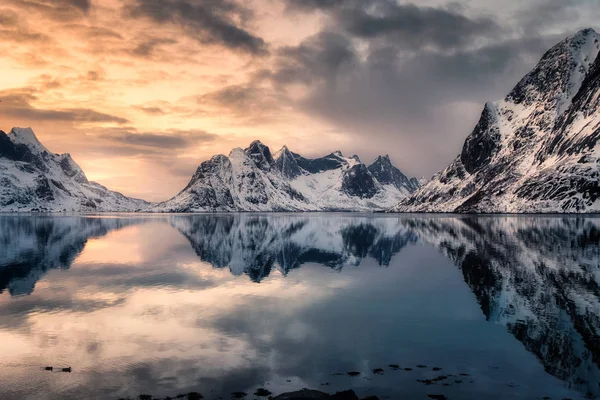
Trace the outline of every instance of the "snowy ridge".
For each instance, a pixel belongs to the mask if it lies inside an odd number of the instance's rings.
[[[39,142],[31,128],[13,128],[8,135],[0,130],[0,211],[17,212],[38,211],[42,212],[81,211],[135,211],[147,207],[148,203],[142,200],[128,198],[119,193],[111,191],[96,182],[89,182],[81,168],[74,162],[69,154],[60,155],[52,153]]]
[[[308,159],[292,152],[285,146],[273,155],[268,147],[258,141],[253,141],[247,149],[235,148],[228,156],[218,155],[201,164],[188,185],[172,199],[154,206],[150,210],[160,212],[271,211],[372,211],[388,209],[419,187],[419,180],[409,179],[391,164],[389,157],[380,157],[370,166],[363,164],[357,156],[345,157],[338,151],[318,159]]]
[[[600,136],[600,35],[591,29],[586,29],[561,42],[548,51],[534,69],[524,77],[504,100],[486,104],[478,124],[466,140],[461,153],[447,168],[434,176],[431,181],[391,210],[395,212],[525,213],[600,212],[600,189],[598,183],[600,155],[598,140]]]

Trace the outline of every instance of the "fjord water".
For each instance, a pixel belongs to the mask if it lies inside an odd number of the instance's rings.
[[[352,388],[361,396],[376,395],[382,398],[428,398],[427,394],[443,394],[451,399],[579,398],[600,393],[600,219],[593,217],[357,215],[347,214],[298,214],[122,215],[25,216],[0,215],[0,399],[114,399],[146,393],[164,397],[197,390],[207,398],[229,398],[232,391],[252,393],[261,386],[276,394],[307,387],[329,392]],[[44,366],[73,367],[72,373],[44,371]],[[346,372],[361,372],[354,378]],[[372,373],[382,367],[383,374]]]

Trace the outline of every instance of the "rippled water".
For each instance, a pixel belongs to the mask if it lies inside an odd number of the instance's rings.
[[[600,219],[567,217],[359,216],[346,214],[216,215],[0,216],[0,399],[115,399],[147,393],[161,397],[196,391],[211,399],[238,391],[252,393],[261,386],[276,393],[308,387],[328,392],[352,388],[361,396],[427,399],[428,394],[445,394],[449,399],[576,398],[600,394]],[[72,373],[44,371],[44,366],[73,367]],[[393,371],[388,365],[397,363],[402,369]],[[375,368],[385,369],[382,375],[372,373]],[[361,372],[354,378],[346,372]]]

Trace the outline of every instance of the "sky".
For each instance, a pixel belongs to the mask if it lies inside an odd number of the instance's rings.
[[[503,98],[552,45],[584,28],[599,29],[600,11],[597,0],[460,0],[456,1],[424,0],[413,2],[390,0],[3,0],[0,5],[0,129],[7,132],[13,127],[32,127],[45,146],[57,153],[70,153],[90,178],[127,195],[154,201],[167,200],[183,188],[202,161],[258,139],[275,151],[284,145],[307,157],[318,157],[340,149],[346,155],[358,154],[363,162],[370,163],[379,155],[387,154],[406,175],[429,177],[453,160],[477,121],[485,102]]]

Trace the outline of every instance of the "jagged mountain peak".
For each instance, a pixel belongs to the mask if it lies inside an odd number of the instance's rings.
[[[8,136],[14,144],[22,144],[28,146],[31,151],[41,152],[45,151],[49,153],[46,147],[42,145],[42,144],[37,137],[34,132],[30,127],[25,128],[13,127],[8,135]]]
[[[528,106],[537,103],[544,104],[546,108],[554,108],[556,117],[564,112],[579,89],[588,71],[600,52],[600,34],[590,28],[581,31],[576,34],[561,41],[545,53],[535,68],[520,81],[506,97],[505,101]]]
[[[264,145],[260,140],[254,140],[250,145],[245,151],[261,170],[269,170],[274,162],[273,157],[268,146]]]
[[[369,172],[381,183],[385,185],[393,185],[400,190],[406,190],[411,193],[418,189],[419,185],[417,180],[412,180],[407,177],[397,168],[393,165],[388,154],[383,156],[379,155],[376,159],[368,168]]]
[[[283,145],[279,150],[272,155],[274,160],[276,161],[281,157],[285,155],[286,156],[294,157],[293,156],[293,154],[289,149],[287,145]]]

